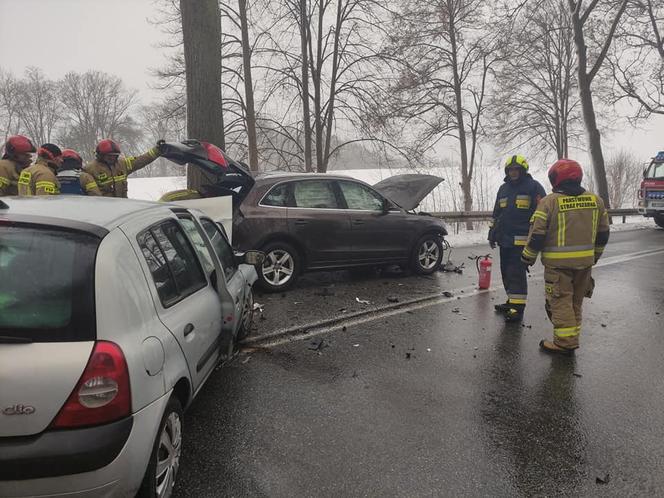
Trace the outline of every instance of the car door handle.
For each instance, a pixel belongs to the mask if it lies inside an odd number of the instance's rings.
[[[360,225],[364,224],[364,220],[356,219],[355,219],[351,222],[355,225]]]
[[[308,224],[308,221],[306,220],[299,219],[295,221],[295,225],[304,225]]]
[[[184,327],[184,337],[188,336],[188,335],[194,331],[195,327],[193,324],[189,323]]]

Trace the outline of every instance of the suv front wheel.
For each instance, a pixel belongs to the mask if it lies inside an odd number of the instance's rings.
[[[296,249],[288,243],[279,241],[266,244],[261,250],[265,253],[265,259],[258,273],[260,285],[263,289],[269,292],[276,292],[285,290],[291,287],[296,281],[301,270],[301,259]]]
[[[428,275],[434,273],[440,266],[443,254],[443,248],[440,236],[432,233],[422,236],[415,244],[412,252],[410,265],[413,272],[422,275]]]

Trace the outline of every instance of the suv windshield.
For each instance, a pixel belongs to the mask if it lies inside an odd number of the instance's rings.
[[[0,335],[41,342],[61,342],[95,340],[94,270],[95,257],[99,239],[92,235],[40,226],[15,224],[7,225],[0,224]]]

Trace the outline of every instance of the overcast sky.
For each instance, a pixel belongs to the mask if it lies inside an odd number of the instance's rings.
[[[20,75],[27,66],[33,65],[41,68],[50,78],[58,78],[70,71],[84,72],[89,69],[98,69],[121,77],[129,87],[139,90],[141,97],[148,100],[155,94],[148,87],[154,81],[148,71],[163,64],[164,60],[161,50],[156,47],[164,38],[158,27],[149,23],[148,19],[155,19],[155,0],[0,0],[0,66]]]
[[[39,67],[51,78],[59,78],[69,71],[85,71],[89,69],[99,69],[118,76],[131,88],[139,90],[141,99],[145,102],[158,98],[158,93],[149,89],[154,82],[149,70],[164,64],[164,53],[158,46],[165,37],[158,28],[147,21],[156,17],[156,0],[0,0],[0,67],[20,75],[30,64]],[[647,160],[659,150],[664,150],[664,117],[652,118],[640,131],[628,127],[602,139],[607,155],[617,148],[627,148]]]

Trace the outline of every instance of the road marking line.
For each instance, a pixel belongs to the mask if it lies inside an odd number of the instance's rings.
[[[328,319],[260,336],[250,337],[243,343],[248,346],[272,347],[291,342],[299,341],[352,326],[358,325],[433,306],[453,302],[482,294],[487,294],[502,289],[504,285],[500,284],[485,290],[477,289],[476,285],[453,290],[454,297],[441,297],[440,293],[427,296],[395,305],[359,312],[354,315],[338,319]],[[636,252],[618,256],[607,257],[599,261],[593,268],[615,265],[654,255],[664,254],[664,249],[655,249]],[[531,277],[538,277],[543,275],[544,271],[530,272]]]

